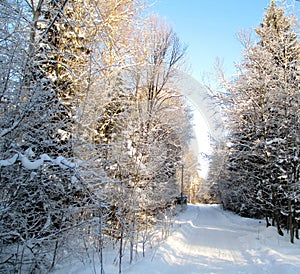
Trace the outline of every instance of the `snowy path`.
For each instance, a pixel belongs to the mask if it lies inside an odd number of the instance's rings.
[[[139,257],[137,262],[129,266],[127,253],[123,259],[123,274],[210,274],[214,273],[221,274],[300,274],[300,239],[293,245],[289,243],[288,235],[284,237],[279,236],[274,228],[266,228],[264,222],[240,217],[229,212],[225,212],[217,205],[189,205],[185,211],[177,216],[170,237],[156,248],[147,250],[145,258]],[[53,273],[58,274],[91,274],[100,273],[100,267],[96,263],[94,267],[71,262]],[[117,255],[106,254],[105,274],[118,274],[118,266],[112,262]]]
[[[128,274],[189,274],[220,273],[270,273],[274,274],[293,273],[300,273],[300,244],[298,240],[294,246],[290,244],[287,237],[281,237],[277,235],[274,229],[270,228],[266,229],[263,222],[239,217],[227,212],[222,211],[219,206],[215,205],[211,206],[205,205],[189,205],[186,211],[180,215],[176,222],[176,229],[166,241],[162,243],[152,258],[146,258],[135,264],[127,268],[124,272]]]

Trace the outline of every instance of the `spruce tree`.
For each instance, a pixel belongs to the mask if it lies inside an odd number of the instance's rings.
[[[75,183],[75,166],[65,158],[73,157],[71,138],[74,121],[72,112],[76,107],[74,96],[75,92],[74,61],[78,59],[82,52],[77,43],[78,34],[70,23],[71,19],[65,12],[68,1],[6,1],[1,4],[2,23],[6,32],[1,33],[1,54],[5,61],[0,69],[7,81],[1,83],[1,97],[5,98],[0,116],[1,132],[0,156],[1,162],[1,203],[0,220],[1,242],[3,246],[1,253],[2,270],[6,272],[26,270],[30,272],[50,270],[55,264],[59,247],[64,246],[65,230],[71,231],[78,220],[79,212],[87,197],[79,184]],[[65,98],[69,99],[67,104]]]
[[[237,212],[252,216],[256,214],[262,214],[273,219],[273,224],[276,224],[279,234],[283,235],[282,228],[287,223],[285,215],[288,215],[288,228],[293,234],[297,209],[299,202],[296,198],[299,192],[296,183],[299,179],[299,163],[298,159],[299,151],[299,68],[300,48],[293,18],[285,15],[283,7],[278,7],[272,0],[261,24],[256,30],[258,41],[255,45],[249,45],[246,49],[245,58],[241,68],[241,74],[235,82],[229,85],[229,95],[227,99],[227,111],[229,122],[230,142],[228,158],[226,163],[229,177],[226,185],[232,189],[223,195],[224,203]]]
[[[273,215],[279,225],[287,226],[289,232],[293,243],[294,232],[297,228],[296,213],[299,206],[297,199],[299,192],[299,188],[296,183],[299,179],[299,162],[298,158],[299,154],[299,103],[300,47],[295,29],[295,18],[286,16],[282,7],[277,7],[273,0],[271,1],[269,9],[264,18],[263,22],[256,31],[260,39],[259,47],[260,45],[267,56],[269,54],[270,61],[272,65],[270,85],[268,83],[268,99],[270,103],[268,116],[265,122],[265,127],[268,133],[266,144],[266,149],[269,153],[269,157],[272,163],[272,168],[268,177],[271,178],[271,203],[273,207]]]

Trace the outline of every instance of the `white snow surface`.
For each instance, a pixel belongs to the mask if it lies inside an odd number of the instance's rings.
[[[300,273],[300,240],[295,240],[295,244],[290,244],[288,235],[283,237],[278,235],[274,227],[265,228],[265,221],[243,218],[221,209],[219,205],[188,205],[187,209],[176,217],[170,236],[154,248],[149,248],[145,258],[140,255],[134,263],[130,265],[126,256],[123,259],[124,263],[122,273],[127,274],[186,274],[227,273],[231,274],[244,273],[263,273],[282,274],[286,273],[293,274]],[[67,267],[63,266],[57,267],[56,274],[68,273],[85,274],[100,273],[100,265],[90,266],[70,263]],[[113,257],[106,257],[105,262],[105,274],[118,273],[118,266],[113,263]]]

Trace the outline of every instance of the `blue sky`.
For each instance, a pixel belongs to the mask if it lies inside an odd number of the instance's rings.
[[[188,46],[187,58],[192,67],[192,76],[201,83],[204,73],[214,73],[214,65],[217,57],[224,59],[224,72],[228,78],[235,73],[235,68],[234,64],[239,62],[242,58],[242,47],[237,37],[237,32],[244,29],[249,30],[254,30],[262,21],[265,12],[271,0],[152,0],[158,2],[151,8],[152,12],[156,13],[163,17],[172,25],[174,30],[182,41]],[[195,131],[199,152],[210,153],[210,145],[207,133],[208,129],[203,118],[196,110],[194,114]],[[295,0],[286,0],[294,9],[299,19],[300,11],[300,2],[295,2]],[[199,156],[202,170],[200,175],[205,177],[207,172],[208,166],[205,160]]]
[[[231,75],[235,72],[234,63],[240,62],[242,54],[242,47],[237,38],[237,31],[244,29],[253,29],[259,25],[270,2],[269,0],[172,0],[156,0],[157,2],[152,9],[154,13],[158,13],[161,17],[165,17],[168,23],[172,25],[174,30],[182,41],[188,46],[187,58],[192,67],[192,75],[201,82],[203,73],[208,72],[214,72],[214,66],[216,58],[219,57],[224,60],[224,70],[227,76]],[[295,6],[298,14],[300,9],[300,2],[296,2]],[[286,1],[294,6],[295,0]]]

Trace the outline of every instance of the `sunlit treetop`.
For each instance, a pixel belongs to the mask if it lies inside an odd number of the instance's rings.
[[[272,0],[260,26],[255,30],[259,37],[260,38],[259,45],[266,49],[270,53],[273,55],[277,55],[275,57],[280,64],[287,56],[290,62],[291,61],[299,58],[300,49],[298,40],[297,39],[297,35],[294,29],[295,23],[295,19],[291,16],[287,16],[285,13],[284,7],[278,6],[276,5],[274,0]]]

